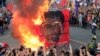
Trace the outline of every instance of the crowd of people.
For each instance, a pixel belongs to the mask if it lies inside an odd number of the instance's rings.
[[[97,28],[100,29],[100,5],[98,4],[96,4],[90,1],[91,2],[87,2],[87,4],[85,4],[83,3],[82,5],[82,1],[77,1],[78,5],[77,4],[78,8],[78,11],[72,10],[71,11],[70,24],[75,26],[78,25],[79,27],[86,28],[92,28],[92,32],[93,36],[91,41],[85,45],[79,48],[80,49],[73,50],[71,47],[71,45],[69,45],[69,50],[66,51],[66,50],[62,48],[62,51],[61,49],[59,54],[61,55],[58,55],[57,50],[58,52],[57,47],[53,47],[46,50],[45,49],[44,47],[41,47],[37,50],[39,51],[33,51],[29,48],[25,48],[24,46],[20,46],[20,48],[10,48],[8,44],[6,43],[0,43],[0,56],[100,56],[100,44],[97,44],[96,39],[96,30]],[[0,0],[0,35],[5,33],[3,32],[9,29],[10,20],[12,19],[12,14],[9,10],[5,10],[7,9],[3,7],[6,7],[6,3],[4,2],[7,0]]]
[[[95,25],[99,30],[100,28],[100,4],[98,4],[100,3],[96,4],[93,2],[92,1],[92,0],[91,1],[86,3],[85,1],[85,3],[82,1],[77,1],[77,4],[75,10],[71,10],[71,16],[70,21],[71,25],[76,25],[74,26],[78,25],[79,27],[86,28],[93,28],[97,29],[95,27],[91,27]],[[92,33],[95,34],[94,31],[96,30],[93,30]]]
[[[9,47],[7,46],[3,46],[5,47],[0,48],[0,56],[68,56],[73,56],[72,53],[72,49],[70,45],[69,48],[70,46],[69,50],[65,51],[67,50],[62,49],[59,54],[59,55],[57,53],[57,51],[56,46],[52,47],[51,47],[46,50],[46,48],[42,47],[41,46],[38,50],[32,51],[31,48],[26,48],[23,46],[18,47],[20,48],[15,48],[9,49]]]
[[[8,44],[6,43],[0,43],[0,56],[100,56],[100,43],[97,43],[96,40],[97,40],[96,36],[92,36],[92,39],[89,41],[91,42],[89,42],[85,45],[80,46],[78,49],[73,50],[73,46],[72,48],[71,44],[67,44],[65,50],[64,48],[58,49],[61,51],[59,52],[57,48],[60,46],[54,46],[47,48],[43,47],[37,48],[39,49],[34,51],[30,48],[26,48],[23,46],[22,45],[18,48],[10,48]]]
[[[96,42],[96,36],[97,38],[96,30],[99,29],[100,29],[100,5],[99,0],[97,1],[99,2],[93,2],[97,0],[83,0],[75,2],[78,4],[74,6],[76,6],[77,7],[73,10],[72,8],[71,12],[70,16],[71,14],[70,21],[71,26],[78,26],[85,29],[89,28],[93,30],[91,32],[93,36],[93,37],[91,41],[86,45],[88,46],[84,46],[82,47],[76,52],[78,55],[75,55],[77,56],[81,56],[81,55],[79,55],[79,51],[80,52],[82,53],[80,54],[84,54],[82,56],[91,56],[91,55],[94,56],[100,56],[100,52],[99,54],[100,51],[98,53],[97,50],[98,48],[100,50],[100,44],[98,47],[98,44]]]
[[[0,35],[4,34],[5,31],[8,30],[9,27],[8,27],[10,23],[11,17],[12,19],[12,14],[10,10],[6,9],[6,0],[0,0]]]

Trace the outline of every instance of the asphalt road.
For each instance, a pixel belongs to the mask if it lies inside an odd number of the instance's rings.
[[[92,34],[91,33],[91,29],[85,29],[78,27],[70,27],[70,37],[71,41],[70,42],[73,48],[79,48],[82,44],[86,44],[87,43],[91,40]],[[0,42],[6,42],[11,46],[9,47],[14,48],[20,46],[20,44],[18,40],[14,39],[9,31],[7,31],[4,35],[0,35]],[[97,42],[100,42],[100,30],[97,30]]]
[[[93,29],[87,28],[89,29],[85,29],[78,27],[70,27],[70,32],[71,44],[73,48],[78,48],[82,45],[85,44],[86,45],[90,40],[91,42],[91,39],[93,35],[91,34],[91,30]],[[97,43],[99,43],[100,41],[100,30],[98,30],[96,31],[97,35]]]

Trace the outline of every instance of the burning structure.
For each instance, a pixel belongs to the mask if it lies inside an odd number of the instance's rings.
[[[69,21],[68,23],[69,17],[69,12],[68,10],[54,11],[48,11],[49,7],[49,1],[47,0],[17,0],[15,1],[16,9],[13,14],[13,18],[11,22],[12,29],[12,33],[15,38],[19,40],[21,44],[25,46],[26,48],[30,48],[34,50],[36,50],[41,46],[49,47],[50,46],[54,44],[58,44],[67,43],[69,42]]]

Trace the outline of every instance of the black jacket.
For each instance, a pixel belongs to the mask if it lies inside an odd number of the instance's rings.
[[[0,26],[3,26],[4,21],[2,20],[0,20]]]

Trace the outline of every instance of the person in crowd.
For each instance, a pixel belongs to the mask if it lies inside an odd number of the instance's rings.
[[[43,47],[40,47],[38,51],[37,56],[44,56],[44,52]]]
[[[4,20],[4,31],[7,30],[8,30],[8,25],[6,15],[8,14],[4,13],[3,22]]]
[[[97,47],[96,36],[92,36],[92,40],[89,42],[87,46],[90,54],[92,55],[96,55],[96,52],[95,54]]]
[[[0,0],[0,8],[5,7],[6,7],[6,0]]]
[[[13,15],[11,11],[9,10],[7,10],[6,13],[5,17],[7,21],[8,26],[10,23],[11,18],[12,20],[12,15]]]
[[[97,25],[100,30],[100,12],[98,13],[97,24]]]
[[[61,56],[65,56],[65,50],[61,50],[60,55]]]
[[[80,50],[80,55],[78,56],[91,56],[91,55],[87,49],[86,46],[82,46],[79,50]]]
[[[4,33],[3,28],[4,23],[3,18],[3,16],[1,12],[0,15],[0,34],[3,34]]]
[[[87,28],[87,23],[86,19],[87,21],[86,16],[85,14],[83,17],[82,23],[82,27],[85,28]]]
[[[53,49],[50,49],[49,52],[50,53],[46,56],[55,56],[54,51],[53,53]]]
[[[87,13],[87,25],[90,29],[91,27],[92,17],[92,13],[89,11]]]
[[[56,46],[57,48],[56,44],[53,48],[53,53],[54,51],[55,56],[57,56],[57,53]]]
[[[2,8],[2,2],[3,4],[2,0],[0,0],[0,8]]]
[[[6,7],[6,0],[2,0],[3,6],[4,7]]]
[[[80,50],[79,49],[75,49],[74,52],[74,56],[79,56],[80,54]]]
[[[94,21],[93,20],[92,27],[92,34],[95,35],[96,35],[97,23]]]
[[[21,51],[22,51],[26,48],[25,47],[21,45],[19,49]]]
[[[80,12],[78,16],[78,22],[80,27],[82,27],[82,23],[83,17],[83,13]]]
[[[100,56],[100,43],[97,44],[96,56]]]
[[[0,44],[0,55],[3,56],[6,52],[7,48],[8,50],[9,45],[5,42],[1,43]]]
[[[77,16],[75,15],[72,16],[73,24],[75,27],[78,23]]]
[[[66,51],[65,54],[65,56],[72,56],[72,53],[71,55],[69,51]]]
[[[32,51],[32,52],[31,56],[35,56],[35,51]]]
[[[10,21],[12,18],[12,13],[8,10],[4,12],[4,18],[3,16],[4,24],[4,30],[9,30],[9,27]]]

